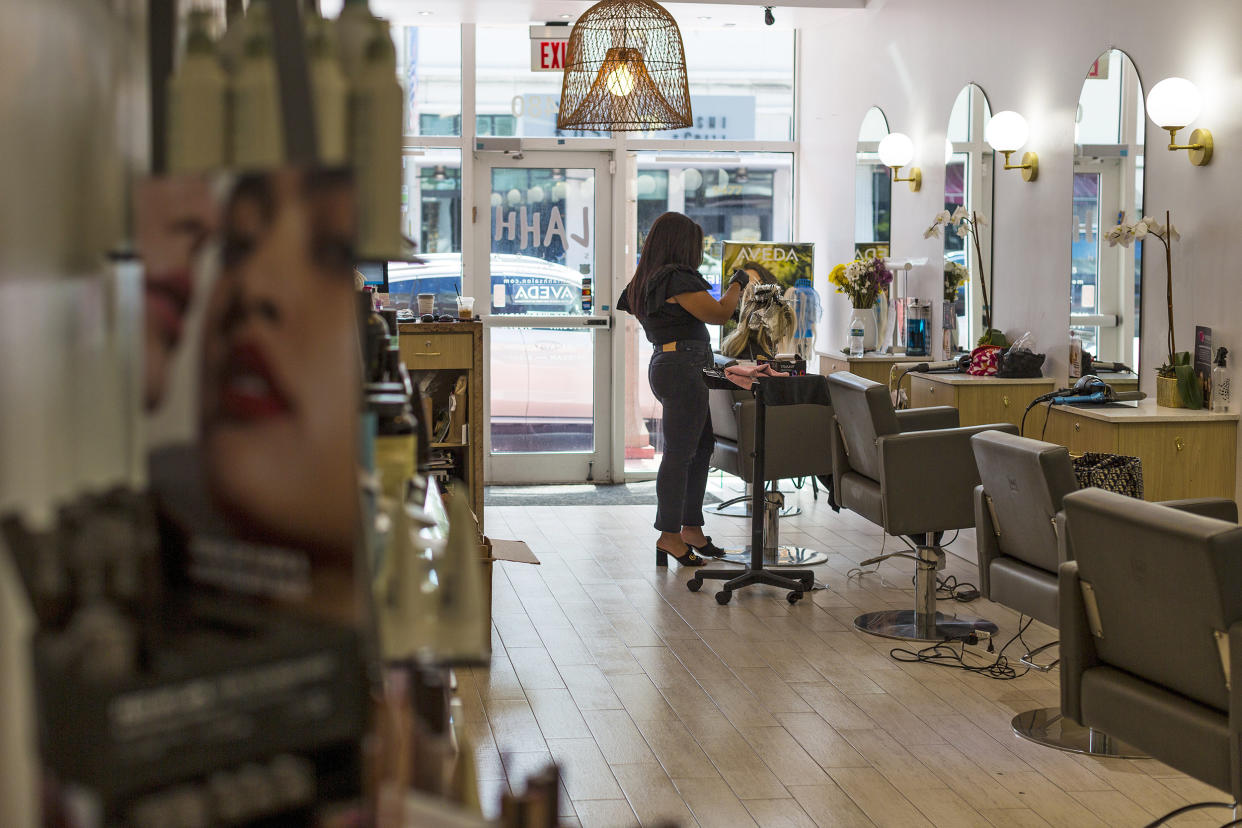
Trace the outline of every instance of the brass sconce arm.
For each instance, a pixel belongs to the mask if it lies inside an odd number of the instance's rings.
[[[1011,156],[1015,150],[1003,150],[1004,162],[1003,170],[1021,170],[1023,180],[1027,182],[1031,182],[1037,179],[1039,166],[1037,153],[1033,152],[1028,152],[1024,153],[1021,164],[1010,164]]]
[[[911,167],[909,177],[902,177],[898,174],[902,168],[897,167],[890,168],[892,182],[908,182],[911,192],[917,192],[921,190],[922,176],[921,168],[917,167]]]
[[[1170,137],[1168,147],[1169,151],[1185,150],[1189,152],[1189,157],[1193,166],[1204,166],[1210,162],[1214,148],[1212,135],[1209,129],[1199,128],[1191,132],[1189,144],[1177,144],[1177,134],[1183,127],[1164,127],[1169,133]]]

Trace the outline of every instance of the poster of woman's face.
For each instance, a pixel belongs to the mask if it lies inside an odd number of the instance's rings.
[[[196,444],[182,455],[193,458],[168,474],[152,474],[153,481],[178,477],[182,469],[194,469],[185,486],[199,489],[216,525],[243,542],[305,551],[313,561],[351,562],[359,525],[356,464],[359,373],[352,255],[355,219],[352,185],[347,172],[287,169],[208,181],[202,177],[155,182],[141,191],[137,207],[139,250],[147,275],[147,405],[159,405],[174,349],[194,348],[199,358],[187,362],[197,373]],[[201,317],[201,341],[178,343],[186,310]],[[169,492],[170,502],[191,500],[183,492]],[[212,270],[196,281],[190,274],[195,268]],[[175,451],[157,461],[177,463]]]

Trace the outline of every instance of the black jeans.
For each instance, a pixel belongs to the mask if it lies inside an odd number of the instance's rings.
[[[654,353],[649,365],[648,377],[652,391],[663,407],[664,452],[657,475],[657,514],[654,528],[666,532],[679,532],[682,526],[702,526],[704,522],[702,508],[714,440],[708,404],[708,391],[700,371],[714,363],[709,343],[692,343],[687,350]]]

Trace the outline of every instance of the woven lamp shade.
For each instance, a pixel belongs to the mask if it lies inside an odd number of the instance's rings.
[[[685,128],[693,125],[683,43],[676,21],[655,0],[601,0],[585,12],[575,23],[568,43],[557,128],[615,131],[644,131]]]

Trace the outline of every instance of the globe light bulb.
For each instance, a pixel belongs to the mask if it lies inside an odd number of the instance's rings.
[[[609,73],[606,80],[606,87],[611,95],[615,97],[628,97],[633,91],[635,84],[634,74],[627,62],[620,62]]]
[[[1147,99],[1147,111],[1152,121],[1162,128],[1174,128],[1181,129],[1187,126],[1197,118],[1201,110],[1201,95],[1193,83],[1181,77],[1170,77],[1156,84],[1149,93]]]
[[[878,152],[881,162],[891,168],[900,168],[909,164],[913,156],[914,149],[911,139],[903,133],[890,133],[879,142]]]
[[[994,149],[1001,152],[1012,152],[1021,148],[1027,141],[1029,134],[1029,129],[1024,117],[1015,111],[1003,111],[994,115],[989,121],[985,129],[985,140]]]

